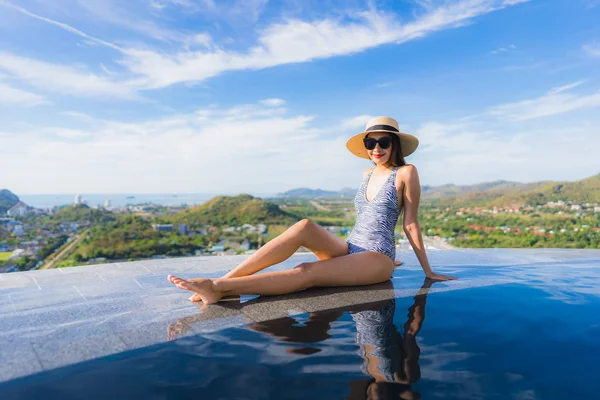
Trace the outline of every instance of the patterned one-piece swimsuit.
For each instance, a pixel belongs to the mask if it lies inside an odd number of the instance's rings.
[[[376,251],[389,256],[394,262],[396,251],[394,232],[400,212],[398,202],[398,197],[395,186],[395,178],[398,167],[395,167],[384,183],[382,187],[371,201],[367,201],[366,190],[372,171],[364,178],[354,200],[357,217],[355,225],[347,239],[349,250],[349,254],[366,251]]]

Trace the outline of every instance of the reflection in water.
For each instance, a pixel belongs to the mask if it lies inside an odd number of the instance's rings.
[[[247,328],[276,337],[281,341],[285,342],[304,343],[317,343],[325,340],[331,337],[328,333],[331,327],[331,323],[340,318],[344,312],[343,310],[330,310],[328,311],[316,312],[311,314],[303,326],[299,326],[298,321],[290,317],[286,317],[273,320],[256,323],[248,325]],[[285,351],[291,354],[300,354],[307,355],[314,354],[321,351],[320,347],[304,346],[302,347],[288,347]]]
[[[356,341],[360,348],[361,355],[364,359],[363,371],[373,378],[357,380],[350,382],[351,395],[346,399],[385,399],[390,398],[417,399],[421,397],[419,393],[412,390],[410,385],[418,381],[421,376],[419,362],[420,349],[415,338],[422,326],[425,316],[426,295],[433,282],[427,278],[421,289],[415,296],[413,305],[408,309],[408,318],[404,325],[404,336],[399,332],[393,321],[395,310],[395,299],[369,304],[368,309],[359,311],[351,311],[352,318],[356,323],[357,334]]]
[[[250,324],[248,328],[277,337],[280,341],[300,343],[316,343],[331,337],[328,333],[332,323],[348,311],[356,323],[356,342],[360,348],[359,353],[363,358],[363,372],[372,378],[351,381],[349,385],[351,392],[347,399],[380,399],[393,398],[416,399],[421,397],[419,393],[412,390],[410,385],[420,380],[419,354],[420,350],[415,339],[422,326],[425,316],[426,295],[433,282],[427,278],[414,299],[414,304],[409,308],[408,319],[404,325],[404,336],[399,332],[393,321],[395,310],[395,300],[393,296],[387,300],[328,311],[312,313],[304,326],[297,326],[297,321],[290,317]],[[289,353],[310,355],[320,351],[319,347],[292,347],[285,350]],[[393,284],[388,280],[389,287],[382,290],[393,290]]]
[[[420,349],[415,338],[422,326],[425,316],[426,294],[434,281],[426,279],[414,298],[414,302],[408,310],[408,318],[403,327],[403,335],[399,332],[393,321],[396,306],[392,282],[388,281],[379,285],[378,289],[390,293],[386,300],[340,308],[333,310],[312,312],[307,320],[302,326],[295,318],[289,317],[249,324],[246,328],[277,338],[281,342],[306,344],[306,346],[293,346],[286,349],[286,353],[298,355],[310,355],[320,352],[321,348],[309,345],[320,342],[332,337],[329,333],[332,323],[339,319],[345,312],[349,312],[356,325],[356,344],[360,347],[358,352],[363,359],[362,371],[371,378],[354,380],[349,383],[350,395],[345,399],[385,399],[390,398],[417,399],[422,396],[410,387],[421,378],[419,362]],[[168,334],[170,341],[189,330],[192,324],[198,320],[200,314],[179,319],[168,327]]]

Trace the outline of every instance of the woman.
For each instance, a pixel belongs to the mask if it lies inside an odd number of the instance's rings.
[[[168,280],[178,287],[197,293],[189,299],[207,304],[215,303],[226,296],[245,294],[274,295],[291,293],[317,286],[350,286],[374,284],[390,279],[395,267],[395,246],[394,231],[400,212],[404,208],[403,228],[427,277],[434,280],[448,280],[456,278],[435,273],[431,270],[425,251],[417,215],[420,196],[420,186],[417,168],[404,162],[404,157],[415,151],[418,145],[418,138],[399,131],[397,121],[388,117],[375,117],[367,123],[365,131],[355,135],[347,141],[346,146],[350,152],[359,157],[372,160],[375,167],[363,171],[363,180],[354,200],[357,213],[356,224],[346,241],[307,219],[303,219],[264,245],[234,269],[219,279],[183,279],[169,274]],[[318,261],[302,263],[290,270],[253,275],[258,271],[286,260],[302,245],[317,255]]]

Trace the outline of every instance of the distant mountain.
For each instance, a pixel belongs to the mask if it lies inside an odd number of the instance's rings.
[[[14,194],[10,191],[6,189],[2,189],[0,192],[0,215],[4,215],[9,209],[19,202],[19,197]]]
[[[535,205],[542,204],[551,201],[556,201],[560,200],[567,201],[595,202],[600,204],[600,174],[595,175],[578,181],[553,181],[539,182],[535,184],[529,184],[537,186],[528,190],[524,188],[518,188],[518,190],[509,191],[502,196],[495,199],[491,204],[496,205],[525,204]]]
[[[276,194],[277,197],[291,197],[295,198],[302,197],[308,197],[312,198],[317,197],[326,197],[339,196],[339,193],[334,191],[329,191],[318,189],[300,188],[296,188],[298,189],[293,189],[285,192]]]
[[[271,202],[256,198],[248,194],[243,194],[235,196],[217,196],[206,202],[173,215],[169,219],[177,223],[184,223],[194,225],[233,225],[238,226],[246,223],[253,224],[292,224],[298,221],[298,218],[280,209],[278,205]]]
[[[536,189],[546,182],[528,183],[521,183],[501,180],[470,185],[457,185],[449,184],[432,187],[431,186],[426,189],[422,188],[422,200],[427,202],[438,203],[441,205],[462,204],[469,204],[473,205],[482,204],[486,204],[503,196],[507,193],[516,192],[524,192]]]
[[[569,201],[600,202],[600,174],[574,182],[552,181],[543,181],[528,183],[522,183],[510,181],[500,180],[469,185],[461,185],[447,184],[438,186],[422,185],[421,190],[421,198],[423,202],[442,205],[492,205],[501,206],[529,204],[533,205],[544,204],[549,201]],[[316,197],[354,197],[358,189],[344,188],[339,191],[327,191],[318,189],[298,188],[283,193],[277,196],[290,197],[303,197],[307,198]]]
[[[534,205],[544,204],[550,201],[556,201],[560,200],[567,201],[600,202],[600,174],[574,182],[543,181],[528,183],[521,183],[501,180],[471,185],[454,185],[450,184],[433,187],[422,188],[422,201],[443,205],[466,205],[476,206],[480,205],[503,206],[521,206],[525,204]]]

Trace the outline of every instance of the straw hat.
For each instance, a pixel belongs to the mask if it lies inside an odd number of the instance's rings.
[[[367,134],[375,132],[386,132],[393,133],[399,136],[403,156],[405,157],[414,152],[418,146],[419,141],[415,136],[405,133],[399,131],[397,120],[389,117],[381,116],[373,118],[367,122],[364,133],[362,132],[353,136],[347,141],[346,146],[351,153],[361,158],[370,159],[368,155],[367,150],[364,145],[363,139]]]

